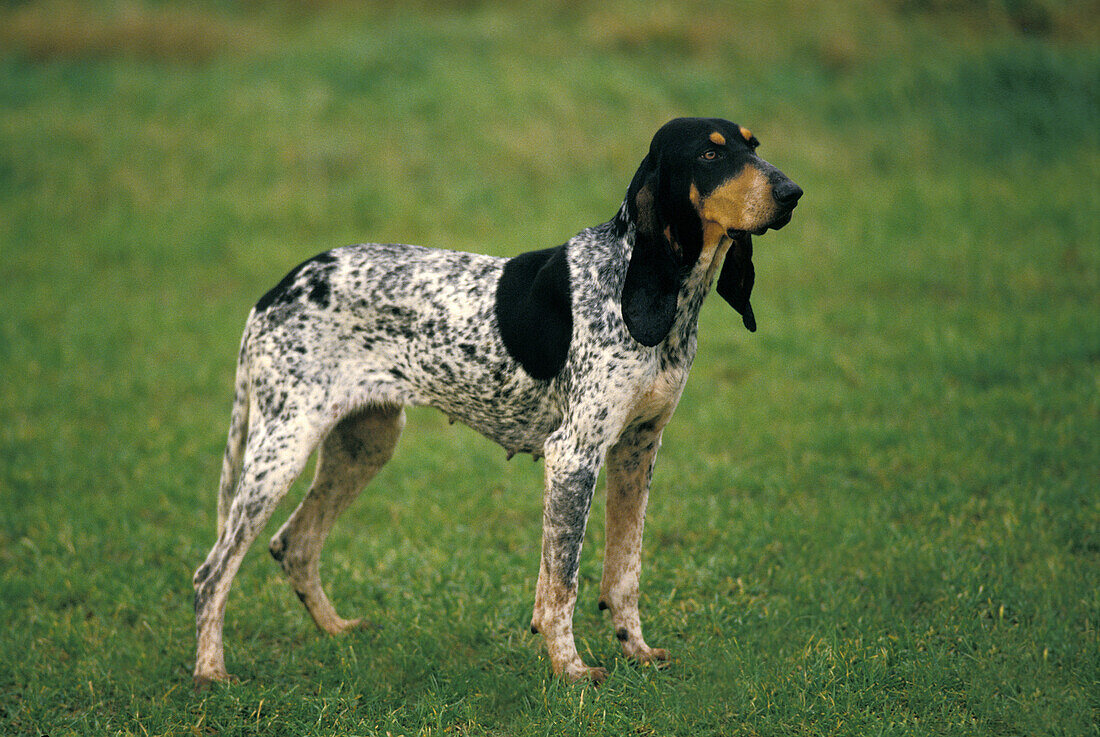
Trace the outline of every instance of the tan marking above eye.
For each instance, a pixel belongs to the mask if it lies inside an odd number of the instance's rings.
[[[743,138],[747,141],[751,141],[753,135],[750,130],[743,126],[739,126],[740,132]]]
[[[720,133],[716,131],[709,134],[709,140],[718,145],[725,145],[726,141],[725,137]]]

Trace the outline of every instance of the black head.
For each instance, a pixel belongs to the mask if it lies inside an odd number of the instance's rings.
[[[741,314],[748,330],[755,330],[755,320],[748,300],[753,280],[751,235],[782,227],[787,223],[803,191],[783,173],[755,153],[759,143],[748,129],[722,119],[677,118],[664,125],[654,136],[649,151],[631,182],[626,198],[627,214],[636,227],[636,239],[622,294],[623,317],[633,338],[649,347],[663,341],[675,319],[677,296],[684,277],[703,259],[710,265],[722,246],[732,246],[719,278],[717,290]]]

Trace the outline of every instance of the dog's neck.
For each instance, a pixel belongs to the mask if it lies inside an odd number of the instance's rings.
[[[732,241],[723,234],[714,244],[705,244],[700,256],[683,277],[679,289],[677,316],[667,339],[670,348],[687,352],[689,362],[694,356],[698,326],[698,321],[702,306],[713,285],[718,266],[728,250]]]

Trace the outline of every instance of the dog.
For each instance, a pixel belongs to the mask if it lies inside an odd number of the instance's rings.
[[[717,291],[739,313],[748,331],[757,326],[749,298],[754,282],[751,237],[787,225],[803,190],[755,152],[759,143],[748,129],[723,119],[677,118],[658,129],[614,218],[582,231],[563,245],[504,258],[402,245],[368,244],[336,248],[301,263],[258,301],[248,316],[239,354],[231,421],[220,481],[217,541],[194,577],[197,636],[196,685],[227,679],[221,634],[228,592],[241,560],[314,450],[319,448],[314,481],[304,499],[270,542],[270,549],[319,629],[335,635],[362,624],[339,617],[320,585],[319,562],[322,546],[335,520],[391,456],[405,422],[404,406],[431,405],[515,453],[544,457],[545,477],[542,543],[531,630],[544,636],[553,671],[571,680],[603,681],[608,671],[581,662],[572,629],[581,548],[598,472],[607,468],[606,552],[598,606],[609,611],[625,656],[641,662],[666,661],[669,653],[643,640],[638,604],[642,533],[652,471],[664,428],[678,404],[695,355],[699,311],[717,273]]]

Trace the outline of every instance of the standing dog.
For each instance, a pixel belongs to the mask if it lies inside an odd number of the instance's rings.
[[[696,352],[698,314],[721,263],[716,290],[738,311],[750,332],[757,326],[748,298],[754,282],[751,237],[787,224],[803,190],[755,152],[759,142],[747,129],[721,119],[675,119],[657,131],[614,219],[581,232],[561,246],[507,259],[403,245],[358,245],[331,250],[302,263],[256,303],[247,320],[238,361],[234,404],[220,483],[217,542],[194,577],[198,648],[194,677],[197,684],[227,679],[221,635],[228,592],[242,559],[314,449],[320,447],[314,481],[303,501],[270,542],[270,549],[318,627],[336,635],[360,623],[339,617],[321,587],[319,553],[335,520],[391,456],[410,405],[431,405],[503,446],[509,452],[545,457],[542,551],[531,628],[544,635],[553,670],[571,679],[603,680],[607,670],[585,666],[577,652],[572,630],[580,552],[598,471],[607,466],[606,549],[599,607],[609,610],[626,656],[642,661],[667,660],[667,651],[650,647],[643,638],[638,607],[642,531],[653,465],[664,428],[677,406]]]

